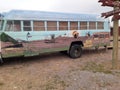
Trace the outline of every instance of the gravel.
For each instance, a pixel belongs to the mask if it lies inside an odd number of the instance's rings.
[[[5,59],[5,61],[4,65],[0,66],[0,90],[120,90],[120,70],[113,70],[112,67],[112,49],[105,51],[105,49],[100,49],[97,51],[96,51],[93,49],[89,49],[85,50],[84,49],[82,57],[77,59],[72,59],[70,58],[66,55],[59,53],[46,54],[35,57],[23,58],[24,57],[17,58],[13,58]],[[117,63],[120,63],[120,56],[119,57],[119,62]],[[120,51],[119,54],[120,55]]]

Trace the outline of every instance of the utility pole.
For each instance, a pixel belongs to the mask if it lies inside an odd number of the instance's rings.
[[[118,34],[119,24],[120,14],[119,16],[120,10],[120,0],[100,0],[97,2],[101,2],[102,4],[102,6],[106,6],[113,7],[113,11],[109,11],[109,12],[102,13],[102,17],[109,18],[107,17],[113,16],[112,21],[113,19],[113,45],[112,60],[112,68],[114,69],[118,69]]]
[[[113,46],[112,59],[112,68],[114,69],[118,69],[118,35],[119,23],[118,19],[114,19],[113,26]],[[115,10],[120,9],[120,8],[115,6],[114,9]],[[113,18],[114,17],[116,17],[120,14],[114,14]]]

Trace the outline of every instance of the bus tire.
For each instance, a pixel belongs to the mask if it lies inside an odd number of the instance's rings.
[[[76,59],[74,58],[78,58],[81,57],[82,53],[82,47],[79,45],[76,44],[72,45],[69,51],[69,55],[70,57]]]

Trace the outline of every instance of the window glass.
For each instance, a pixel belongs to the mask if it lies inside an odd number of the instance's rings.
[[[15,21],[10,20],[8,21],[7,22],[6,26],[5,31],[21,31],[21,26],[20,21],[15,20]]]
[[[96,22],[89,22],[89,29],[96,29]]]
[[[5,31],[14,31],[13,28],[13,21],[7,21],[7,22],[6,26]]]
[[[13,27],[14,31],[21,31],[21,26],[20,21],[14,21],[14,23]]]
[[[0,30],[1,28],[2,24],[1,26],[2,22],[0,19]]]
[[[31,22],[29,21],[23,21],[23,30],[26,31],[31,31]]]
[[[57,22],[55,21],[47,21],[47,31],[53,31],[57,30]]]
[[[104,29],[104,22],[97,22],[97,29]]]
[[[78,22],[70,22],[70,30],[78,30]]]
[[[60,21],[59,24],[59,30],[68,30],[68,22],[66,21]]]
[[[83,21],[85,22],[80,22],[80,30],[86,30],[87,28],[87,22]]]
[[[2,30],[3,26],[3,22],[4,21],[0,20],[0,30]]]
[[[44,21],[34,21],[33,24],[33,30],[36,31],[44,31],[45,29]]]

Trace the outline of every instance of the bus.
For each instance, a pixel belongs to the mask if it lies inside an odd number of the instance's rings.
[[[11,10],[11,11],[4,13],[0,14],[0,41],[0,61],[3,62],[2,58],[6,58],[22,56],[26,57],[39,55],[42,53],[47,53],[61,51],[66,51],[68,55],[72,58],[79,58],[82,54],[82,50],[85,48],[97,48],[102,46],[106,48],[109,44],[110,28],[109,21],[110,20],[101,18],[99,15],[89,14],[70,13],[54,12],[41,11],[23,10]]]

